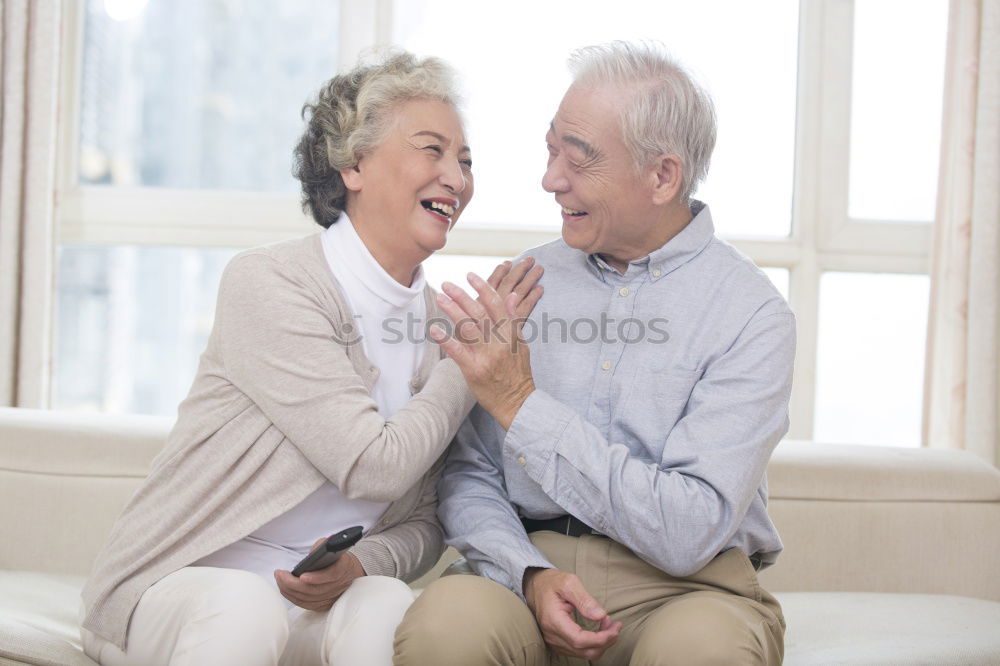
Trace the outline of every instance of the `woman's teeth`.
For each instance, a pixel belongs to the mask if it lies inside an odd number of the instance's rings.
[[[587,213],[584,211],[580,211],[568,208],[569,207],[562,206],[562,210],[564,214],[575,216],[581,216]]]
[[[441,202],[431,201],[429,202],[423,202],[425,207],[440,213],[446,217],[453,217],[455,210],[454,206]]]

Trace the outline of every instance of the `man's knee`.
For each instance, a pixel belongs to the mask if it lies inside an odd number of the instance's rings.
[[[441,664],[524,664],[537,663],[537,653],[544,655],[545,647],[532,614],[520,599],[509,590],[491,580],[471,575],[454,575],[441,578],[429,585],[409,609],[396,633],[395,644],[395,665]]]
[[[663,666],[675,664],[710,665],[747,664],[780,664],[783,650],[781,627],[773,626],[752,607],[750,600],[722,593],[701,595],[693,594],[674,600],[659,610],[644,624],[632,655],[630,666]]]

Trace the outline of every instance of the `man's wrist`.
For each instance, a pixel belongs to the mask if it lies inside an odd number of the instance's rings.
[[[533,594],[532,585],[531,585],[537,574],[550,570],[542,567],[529,567],[526,568],[522,578],[522,593],[529,607],[533,607]]]
[[[535,387],[533,379],[529,378],[524,384],[516,389],[512,394],[493,410],[488,410],[497,422],[505,430],[509,430],[518,413],[523,405],[534,391]]]

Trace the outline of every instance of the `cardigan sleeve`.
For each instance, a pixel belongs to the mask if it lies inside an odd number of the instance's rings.
[[[414,580],[425,573],[437,562],[444,550],[443,530],[436,515],[437,503],[436,486],[445,462],[443,455],[423,478],[418,501],[413,510],[397,524],[380,532],[373,531],[349,550],[358,558],[367,575],[381,575],[399,578],[406,582]]]
[[[449,359],[438,361],[421,391],[388,419],[383,418],[347,354],[345,345],[352,343],[338,331],[339,313],[332,313],[317,289],[304,272],[261,251],[238,255],[226,269],[221,282],[216,322],[226,379],[247,396],[284,435],[324,476],[336,485],[347,497],[383,502],[396,500],[417,482],[443,452],[474,401],[457,366]]]

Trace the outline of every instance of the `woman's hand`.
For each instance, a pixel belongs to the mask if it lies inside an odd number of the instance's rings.
[[[509,261],[505,261],[498,265],[486,281],[500,297],[502,301],[506,301],[511,292],[516,294],[515,311],[517,318],[527,318],[543,293],[540,286],[536,286],[543,273],[543,267],[535,264],[534,258],[528,257],[514,265]],[[482,297],[476,299],[482,304]]]
[[[358,559],[349,552],[344,552],[334,564],[324,569],[305,573],[298,577],[293,576],[289,571],[275,570],[274,576],[281,594],[295,605],[308,610],[324,612],[330,609],[333,604],[346,590],[354,580],[366,574]],[[313,549],[327,540],[323,538],[315,543]]]

